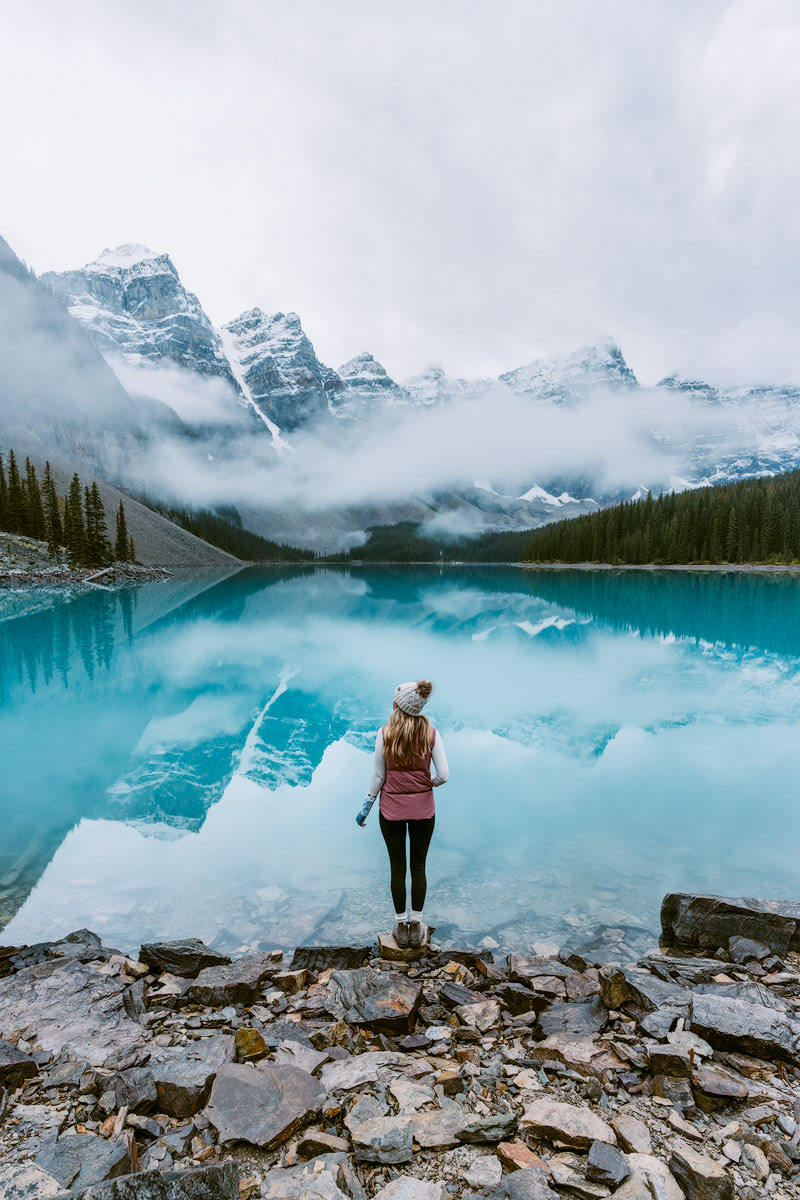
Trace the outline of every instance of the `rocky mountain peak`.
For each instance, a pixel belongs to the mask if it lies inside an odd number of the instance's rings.
[[[635,388],[639,386],[635,375],[626,362],[619,346],[613,338],[605,337],[594,343],[581,347],[566,356],[553,356],[535,360],[527,365],[501,375],[499,378],[516,393],[559,403],[576,403],[597,389],[614,390]]]
[[[185,288],[168,254],[156,254],[143,245],[131,243],[104,250],[94,261],[77,270],[45,273],[41,280],[64,300],[71,315],[87,328],[98,347],[106,354],[120,354],[130,363],[137,365],[157,365],[165,360],[203,375],[221,377],[238,391],[218,336],[195,295]]]
[[[339,376],[319,360],[297,314],[279,312],[267,314],[257,307],[243,313],[225,326],[223,332],[228,352],[241,383],[249,391],[252,401],[264,415],[282,429],[293,430],[310,419],[329,413],[329,395],[343,387]]]
[[[392,380],[383,366],[369,352],[362,352],[338,368],[338,374],[346,386],[362,386],[366,385],[375,388],[397,388],[397,384]]]
[[[86,265],[85,270],[107,270],[112,269],[129,270],[143,263],[166,260],[174,270],[168,255],[155,253],[145,246],[139,243],[132,243],[104,249],[97,259]]]

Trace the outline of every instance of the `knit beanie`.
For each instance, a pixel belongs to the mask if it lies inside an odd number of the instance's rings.
[[[421,712],[433,689],[433,685],[426,680],[412,681],[399,684],[395,690],[394,701],[401,710],[410,715],[417,715]]]

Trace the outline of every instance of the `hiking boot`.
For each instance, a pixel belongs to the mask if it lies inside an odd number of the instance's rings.
[[[408,933],[409,943],[411,947],[417,948],[423,945],[426,930],[426,926],[421,921],[412,921],[408,923]]]
[[[409,923],[406,921],[398,921],[393,932],[393,936],[396,943],[400,948],[407,948],[409,945]]]

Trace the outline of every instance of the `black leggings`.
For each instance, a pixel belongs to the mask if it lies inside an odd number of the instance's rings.
[[[396,914],[406,911],[406,830],[410,845],[411,909],[420,913],[424,904],[426,893],[426,875],[425,871],[426,857],[434,829],[435,816],[426,819],[408,820],[388,820],[381,813],[378,822],[388,850],[391,870],[391,892]]]

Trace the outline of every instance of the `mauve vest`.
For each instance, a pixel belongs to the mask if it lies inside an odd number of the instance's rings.
[[[433,740],[436,735],[436,728],[431,726],[431,749],[424,754],[416,754],[410,767],[402,769],[393,767],[390,759],[386,764],[386,777],[380,793],[380,812],[386,820],[409,820],[426,819],[434,816],[435,809],[430,770]],[[386,727],[383,728],[385,738]]]

